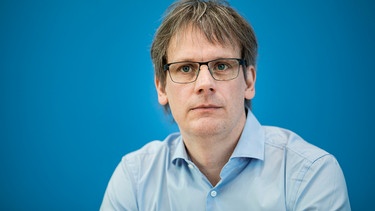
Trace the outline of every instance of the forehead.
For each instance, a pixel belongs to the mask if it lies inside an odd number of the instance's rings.
[[[232,40],[226,39],[221,39],[225,41],[220,42],[215,36],[208,37],[202,30],[197,27],[188,26],[188,27],[183,28],[177,32],[172,36],[167,49],[167,62],[186,61],[206,61],[211,59],[224,58],[238,58],[241,56],[241,52],[240,48],[238,44]]]

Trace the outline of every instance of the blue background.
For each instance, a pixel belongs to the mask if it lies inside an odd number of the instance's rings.
[[[107,184],[114,169],[124,154],[137,149],[151,140],[162,139],[169,133],[177,129],[158,104],[153,82],[153,70],[149,52],[153,36],[165,9],[172,1],[145,1],[105,0],[85,1],[65,0],[49,1],[37,0],[31,1],[1,0],[0,8],[0,210],[98,210]],[[257,93],[253,103],[253,109],[260,122],[266,125],[276,125],[293,130],[310,142],[328,151],[337,157],[345,174],[353,210],[364,210],[373,203],[375,194],[374,141],[374,114],[375,30],[375,4],[369,0],[326,0],[306,1],[290,0],[268,1],[249,1],[231,0],[231,4],[253,24],[259,41]]]

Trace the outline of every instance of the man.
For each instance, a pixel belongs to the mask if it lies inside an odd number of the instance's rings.
[[[170,7],[167,14],[157,32],[151,50],[151,54],[155,70],[155,82],[159,103],[172,113],[181,133],[172,134],[163,141],[155,141],[145,145],[142,149],[124,156],[114,173],[109,183],[100,210],[249,210],[350,210],[350,206],[344,176],[338,163],[332,155],[306,142],[292,132],[281,128],[261,126],[250,109],[250,100],[255,96],[255,91],[257,42],[253,30],[246,20],[224,2],[195,0],[178,1]]]

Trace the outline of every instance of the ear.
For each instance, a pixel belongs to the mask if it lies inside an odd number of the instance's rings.
[[[256,74],[256,70],[254,66],[252,65],[251,65],[246,68],[246,77],[245,81],[246,83],[245,98],[248,100],[250,100],[254,98],[255,94],[255,88]]]
[[[155,84],[155,85],[157,92],[158,96],[158,100],[159,104],[163,105],[163,106],[167,104],[168,103],[168,99],[165,91],[165,88],[157,77],[154,78]]]

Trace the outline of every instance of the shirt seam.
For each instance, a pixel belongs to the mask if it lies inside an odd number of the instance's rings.
[[[293,207],[295,207],[296,206],[298,193],[302,192],[301,191],[302,182],[311,168],[317,161],[322,159],[327,156],[331,156],[330,155],[329,153],[325,154],[324,154],[312,161],[308,160],[310,159],[304,159],[310,163],[307,164],[303,166],[306,166],[302,169],[304,169],[304,173],[303,170],[301,170],[299,175],[301,175],[302,176],[298,177],[298,186],[294,196],[291,202],[293,202]],[[304,157],[298,153],[297,153],[299,156]]]
[[[137,197],[135,197],[136,201],[136,205],[138,210],[139,210],[138,196],[139,192],[138,194],[140,187],[139,189],[139,184],[138,180],[140,180],[135,177],[137,177],[139,178],[140,171],[139,170],[137,171],[134,169],[130,168],[128,164],[134,162],[133,159],[125,158],[124,161],[123,170],[128,176],[132,181],[131,180],[131,184],[136,184],[132,187],[135,188],[134,192]],[[136,166],[138,165],[133,165]]]

